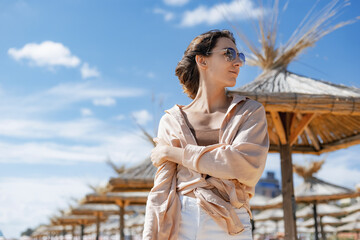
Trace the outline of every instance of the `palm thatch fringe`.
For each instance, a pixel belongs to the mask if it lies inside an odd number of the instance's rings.
[[[259,48],[242,33],[239,28],[233,25],[234,28],[238,35],[250,50],[252,54],[249,54],[247,64],[254,66],[259,66],[264,72],[275,69],[286,69],[289,64],[307,48],[314,46],[315,43],[323,37],[337,29],[357,21],[359,17],[334,24],[331,23],[339,14],[342,9],[350,5],[349,1],[345,0],[332,0],[321,10],[315,12],[316,4],[313,7],[295,30],[287,42],[283,45],[276,47],[277,31],[278,26],[279,2],[280,1],[276,0],[274,2],[272,11],[269,11],[261,5],[262,14],[259,14],[258,22],[258,28],[256,32],[259,38],[260,48]]]
[[[293,164],[293,169],[296,174],[305,179],[307,179],[313,176],[313,174],[319,171],[325,160],[320,160],[322,161],[313,161],[307,166],[302,166],[297,164]]]

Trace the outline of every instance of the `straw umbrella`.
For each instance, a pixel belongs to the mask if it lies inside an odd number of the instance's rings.
[[[328,225],[324,225],[323,227],[323,231],[322,229],[324,236],[327,236],[324,234],[328,233],[333,234],[333,235],[337,233],[338,231],[338,229],[336,227]],[[314,228],[308,228],[310,233],[314,233],[315,235],[315,232]],[[324,238],[327,239],[329,238]]]
[[[346,231],[353,232],[355,231],[357,234],[357,236],[359,236],[360,228],[360,212],[356,212],[343,218],[341,220],[342,223],[348,223],[337,228],[338,232],[342,232]]]
[[[339,199],[355,197],[360,195],[360,192],[356,192],[350,189],[344,187],[329,183],[314,177],[313,174],[320,170],[321,167],[324,162],[324,160],[316,162],[312,162],[307,166],[301,166],[294,163],[294,171],[300,176],[304,179],[304,182],[298,186],[295,190],[295,199],[297,203],[311,203],[313,208],[307,207],[295,213],[301,217],[306,217],[313,216],[315,224],[315,238],[318,239],[317,216],[332,215],[336,216],[344,214],[346,212],[342,209],[333,205],[320,205],[321,209],[318,209],[317,204]],[[278,196],[270,201],[267,207],[278,207],[282,202],[282,196]],[[322,232],[322,236],[325,237],[323,230]]]
[[[278,235],[279,234],[281,235],[284,231],[284,224],[283,217],[281,218],[274,218],[277,220],[264,220],[266,219],[256,221],[255,223],[255,227],[254,234],[262,234],[260,235],[274,234]],[[307,228],[302,226],[300,222],[297,222],[297,228],[299,233],[309,233],[312,231],[311,230]],[[265,217],[265,215],[264,214],[261,218]]]
[[[292,168],[292,152],[318,154],[343,148],[360,143],[360,90],[332,84],[298,75],[287,70],[287,66],[305,49],[315,44],[319,39],[338,28],[355,21],[356,20],[339,23],[333,26],[330,24],[339,11],[347,3],[333,0],[317,14],[308,14],[286,44],[276,47],[278,1],[275,1],[274,8],[269,14],[260,14],[258,35],[261,46],[257,48],[255,43],[249,41],[242,32],[237,33],[253,53],[248,55],[250,65],[259,66],[264,72],[252,82],[232,92],[253,98],[263,104],[267,113],[268,128],[270,140],[270,152],[279,152],[281,160],[282,188],[285,223],[285,239],[296,239],[295,208]],[[264,16],[269,16],[265,20]]]
[[[69,227],[63,226],[45,225],[40,225],[39,227],[35,229],[35,230],[32,234],[33,239],[34,237],[39,238],[45,236],[49,236],[50,240],[52,236],[55,236],[65,232],[71,230]]]
[[[97,222],[97,218],[96,216],[88,215],[61,215],[63,216],[58,216],[51,218],[51,221],[52,225],[69,225],[73,228],[71,229],[72,235],[72,239],[74,239],[75,231],[75,227],[79,225],[80,225],[80,239],[82,240],[84,235],[84,229],[86,225],[90,225],[95,223]],[[101,221],[105,221],[105,218],[102,218]]]
[[[350,222],[350,223],[343,225],[337,228],[338,233],[339,232],[343,232],[345,231],[354,232],[354,230],[357,234],[357,239],[359,239],[360,226],[360,222]]]
[[[354,213],[342,218],[341,221],[343,223],[347,223],[351,222],[360,221],[360,212],[356,212]]]
[[[125,238],[124,232],[125,222],[124,223],[125,208],[131,205],[146,205],[147,195],[148,197],[148,192],[108,192],[103,194],[95,193],[89,194],[84,197],[81,201],[81,203],[86,204],[116,204],[119,208],[119,222],[120,240]]]
[[[149,158],[133,167],[126,169],[116,177],[110,179],[108,185],[107,183],[106,191],[111,192],[130,192],[137,191],[135,192],[142,191],[149,192],[153,186],[154,179],[157,168],[153,166]]]
[[[152,163],[149,158],[137,165],[130,168],[121,167],[117,167],[112,161],[108,160],[108,164],[118,173],[118,177],[111,178],[105,187],[92,187],[95,193],[86,195],[82,202],[83,203],[116,204],[119,208],[119,213],[120,219],[119,223],[120,239],[125,239],[124,230],[124,220],[125,208],[131,205],[145,205],[147,198],[149,192],[153,186],[154,177],[157,169],[152,164]],[[149,141],[153,144],[152,137],[140,126],[139,126]]]
[[[255,196],[251,198],[249,202],[251,207],[251,210],[263,210],[266,209],[262,206],[266,206],[271,199],[271,198],[256,194]]]
[[[316,222],[316,224],[314,218],[311,218],[301,224],[301,226],[310,227],[314,227],[313,230],[314,228],[313,232],[316,234],[317,233],[316,228],[317,222],[321,223],[320,224],[321,234],[324,239],[326,239],[326,233],[331,232],[331,233],[335,233],[336,232],[336,228],[335,227],[331,227],[328,225],[337,225],[341,224],[340,220],[334,217],[328,216],[319,216]]]
[[[328,204],[318,204],[317,207],[317,214],[319,217],[328,216],[339,216],[344,215],[347,213],[343,209],[337,206]],[[296,212],[296,216],[299,217],[304,218],[313,217],[313,208],[309,205]]]
[[[340,225],[341,223],[341,221],[337,218],[329,216],[324,216],[322,219],[322,224],[327,225]],[[315,222],[313,218],[311,218],[305,221],[306,222],[301,223],[301,226],[308,227],[314,226]]]
[[[118,206],[114,204],[82,204],[75,208],[71,209],[71,214],[74,215],[89,215],[96,216],[96,230],[97,228],[96,235],[96,240],[99,240],[100,228],[100,222],[105,218],[110,215],[118,214]]]
[[[153,166],[149,158],[146,159],[146,160],[135,166],[130,168],[123,168],[122,170],[116,178],[111,178],[108,183],[106,187],[106,192],[108,192],[106,198],[110,200],[110,201],[114,200],[116,204],[118,204],[121,212],[126,205],[133,204],[146,204],[147,197],[149,192],[153,186],[155,174],[157,170],[157,168]],[[120,219],[120,233],[121,239],[124,239],[124,233],[123,231],[124,221],[122,216]],[[144,134],[149,140],[153,144],[155,144],[149,134],[144,130],[140,127]],[[95,200],[93,195],[91,200]],[[123,216],[123,212],[119,214]]]
[[[284,213],[282,209],[278,208],[276,209],[268,209],[263,211],[259,213],[254,215],[254,220],[255,222],[271,220],[271,221],[275,221],[276,225],[275,232],[278,232],[278,222],[283,219],[284,215]]]
[[[255,221],[263,221],[270,220],[275,221],[282,220],[283,218],[283,209],[278,208],[276,209],[268,209],[261,212],[255,215],[254,218]]]
[[[344,215],[345,211],[339,207],[338,207],[334,205],[326,204],[322,204],[316,205],[316,203],[314,203],[313,207],[309,206],[307,206],[304,208],[296,212],[297,217],[307,218],[308,217],[314,217],[310,220],[312,220],[315,231],[315,234],[318,234],[318,221],[320,224],[320,229],[323,239],[325,239],[325,234],[324,225],[331,221],[329,216],[337,216]],[[337,222],[339,222],[335,217],[331,220],[336,223]]]
[[[40,225],[37,227],[36,228],[32,234],[31,233],[32,238],[38,238],[38,239],[42,237],[47,235],[47,225]]]
[[[360,211],[360,202],[357,202],[357,203],[345,208],[344,207],[344,211],[348,212],[346,213],[351,213],[355,212]]]
[[[139,214],[135,213],[135,214],[128,215],[128,216],[127,220],[126,218],[125,227],[127,231],[131,232],[130,229],[136,227],[142,227],[144,223],[144,218],[145,218],[143,213]],[[102,224],[101,229],[102,232],[111,233],[118,232],[119,226],[119,220],[120,222],[119,216],[114,215],[114,216],[109,217],[109,218],[106,222]],[[91,232],[95,232],[95,226],[91,226],[87,231],[91,233]]]
[[[277,233],[279,230],[278,223],[274,221],[268,220],[264,221],[258,221],[254,222],[254,224],[255,228],[253,232],[253,236],[257,235],[262,235],[264,236]]]

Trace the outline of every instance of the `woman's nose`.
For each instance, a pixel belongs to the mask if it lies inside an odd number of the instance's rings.
[[[242,67],[243,65],[243,63],[238,56],[237,56],[235,60],[234,59],[234,63],[233,63],[235,67]]]

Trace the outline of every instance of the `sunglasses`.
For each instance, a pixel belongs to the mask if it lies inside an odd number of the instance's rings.
[[[224,52],[224,56],[226,56],[226,61],[231,62],[235,60],[237,56],[238,56],[243,65],[244,63],[245,65],[245,57],[244,53],[240,52],[238,54],[235,49],[231,48],[226,48],[221,50],[213,52],[209,52],[206,54],[209,54],[219,52]]]

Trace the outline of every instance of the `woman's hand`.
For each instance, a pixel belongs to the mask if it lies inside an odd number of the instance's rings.
[[[166,161],[170,161],[178,164],[182,164],[182,160],[184,153],[184,149],[183,149],[179,147],[175,147],[168,145],[163,139],[157,138],[153,138],[154,142],[156,143],[156,147],[152,150],[151,155],[151,160],[154,166],[158,167]]]
[[[151,155],[151,160],[154,166],[157,167],[158,167],[166,161],[167,161],[167,153],[169,146],[165,141],[159,138],[155,138],[153,139],[156,144],[156,147],[152,150]]]

